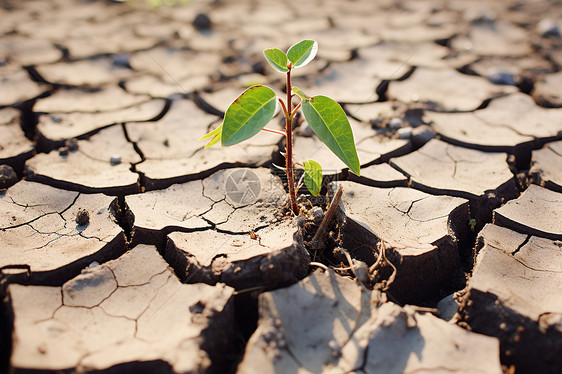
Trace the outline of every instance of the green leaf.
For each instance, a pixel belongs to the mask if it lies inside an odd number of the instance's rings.
[[[299,88],[295,86],[293,86],[292,89],[293,92],[297,95],[303,100],[306,101],[311,99],[311,97],[307,95]]]
[[[346,164],[352,172],[359,176],[360,172],[360,165],[355,146],[352,129],[345,113],[339,104],[329,97],[318,95],[302,103],[302,109],[305,117],[309,125],[321,141],[328,146],[328,148]]]
[[[287,68],[288,62],[288,58],[286,54],[281,50],[277,48],[270,48],[263,51],[265,57],[267,61],[270,65],[272,67],[276,70],[280,72],[287,72],[290,70]]]
[[[306,65],[316,56],[318,49],[318,43],[313,40],[303,40],[290,47],[287,53],[288,59],[292,64],[294,68],[302,67]]]
[[[217,134],[221,132],[222,128],[222,125],[220,126],[208,133],[200,137],[198,140],[202,140],[207,139],[211,137],[213,137]]]
[[[198,140],[202,140],[210,138],[212,138],[211,141],[203,148],[208,148],[219,142],[221,139],[222,125],[215,129],[199,138]]]
[[[277,98],[275,93],[270,87],[259,85],[250,87],[245,91],[231,104],[227,110],[222,124],[221,143],[224,146],[229,146],[237,144],[250,138],[257,134],[272,118],[275,114]]]
[[[323,177],[322,172],[322,168],[320,164],[315,161],[312,160],[303,162],[305,175],[304,176],[304,182],[306,186],[310,192],[313,196],[318,196],[321,190]]]

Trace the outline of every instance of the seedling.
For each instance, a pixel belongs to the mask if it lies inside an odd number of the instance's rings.
[[[293,69],[304,67],[315,57],[318,50],[318,43],[313,40],[303,40],[290,47],[286,53],[276,48],[264,49],[265,60],[277,71],[286,74],[286,100],[277,96],[271,88],[263,85],[256,85],[247,89],[228,107],[222,123],[218,128],[203,136],[199,140],[212,138],[205,148],[212,146],[220,141],[222,146],[231,146],[249,139],[261,131],[265,131],[280,134],[286,137],[285,168],[289,191],[291,210],[298,214],[294,173],[293,152],[293,120],[298,110],[301,109],[308,124],[320,140],[358,176],[360,172],[360,165],[356,150],[351,126],[344,111],[338,103],[329,97],[320,95],[309,96],[297,87],[291,86],[291,73]],[[322,183],[322,168],[316,161],[311,160],[303,162],[304,174],[304,183],[313,196],[319,195]],[[265,127],[276,114],[278,101],[285,119],[285,130],[281,131]],[[294,96],[300,97],[300,103],[293,107],[292,100]]]

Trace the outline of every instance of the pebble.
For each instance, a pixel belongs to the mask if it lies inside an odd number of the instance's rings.
[[[193,22],[193,26],[198,30],[207,30],[211,29],[211,21],[209,17],[205,14],[203,13],[199,13],[195,18]]]
[[[49,116],[51,121],[54,123],[60,123],[62,122],[62,118],[59,116],[53,114]]]
[[[397,129],[401,128],[403,123],[402,119],[395,117],[396,118],[392,118],[389,123],[389,127],[392,129]]]
[[[420,147],[428,142],[436,136],[435,132],[430,126],[426,125],[422,125],[417,127],[411,131],[412,141],[415,147]]]
[[[78,226],[84,226],[88,224],[90,220],[90,217],[88,211],[83,209],[79,209],[76,216],[75,222],[76,222]]]
[[[122,53],[124,54],[118,54],[113,56],[112,58],[112,62],[114,66],[122,68],[129,68],[131,67],[130,62],[130,55],[128,54]]]
[[[68,139],[65,144],[69,151],[72,152],[76,152],[78,149],[78,142],[76,138],[71,138],[73,139]]]
[[[493,71],[488,72],[487,77],[488,80],[492,83],[500,85],[509,85],[514,86],[517,84],[515,80],[515,76],[516,75],[511,72],[507,71],[495,70],[491,70]]]
[[[404,127],[406,128],[401,128],[397,131],[399,139],[408,139],[411,137],[412,133],[412,128],[410,127]]]
[[[559,25],[558,25],[556,21],[552,19],[544,19],[539,22],[537,26],[537,30],[542,37],[554,37],[559,38],[562,36]]]
[[[4,189],[10,187],[19,181],[17,175],[11,166],[5,164],[1,164],[3,165],[0,165],[0,189]]]
[[[119,165],[121,162],[121,156],[117,155],[112,155],[110,159],[110,164],[113,166]]]
[[[467,17],[472,23],[477,24],[492,24],[496,21],[496,16],[493,12],[488,9],[481,9],[473,13],[469,14],[468,15]]]
[[[314,222],[316,224],[320,224],[322,221],[324,217],[324,211],[319,207],[314,207],[311,212],[313,216]]]

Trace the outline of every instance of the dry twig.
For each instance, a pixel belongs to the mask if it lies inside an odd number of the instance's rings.
[[[316,250],[324,249],[325,247],[324,237],[325,237],[328,227],[333,217],[341,199],[343,193],[343,189],[341,185],[340,185],[334,197],[331,202],[329,207],[316,233],[310,243],[311,249]]]

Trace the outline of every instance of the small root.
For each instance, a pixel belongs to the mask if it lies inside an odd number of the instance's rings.
[[[329,270],[328,269],[328,266],[325,265],[319,262],[312,261],[309,265],[311,266],[315,266],[321,268],[325,271]]]
[[[260,292],[266,289],[266,287],[264,286],[255,286],[257,287],[253,287],[240,290],[236,291],[234,291],[233,295],[237,295],[247,293],[249,292],[260,291]]]
[[[387,291],[392,283],[394,282],[397,273],[397,269],[392,262],[387,259],[386,254],[386,247],[383,241],[381,239],[377,244],[378,253],[378,257],[374,264],[369,268],[369,275],[372,282],[374,282],[378,275],[380,270],[383,266],[388,265],[392,268],[392,273],[387,279],[380,282],[382,286],[380,289],[383,291]]]

